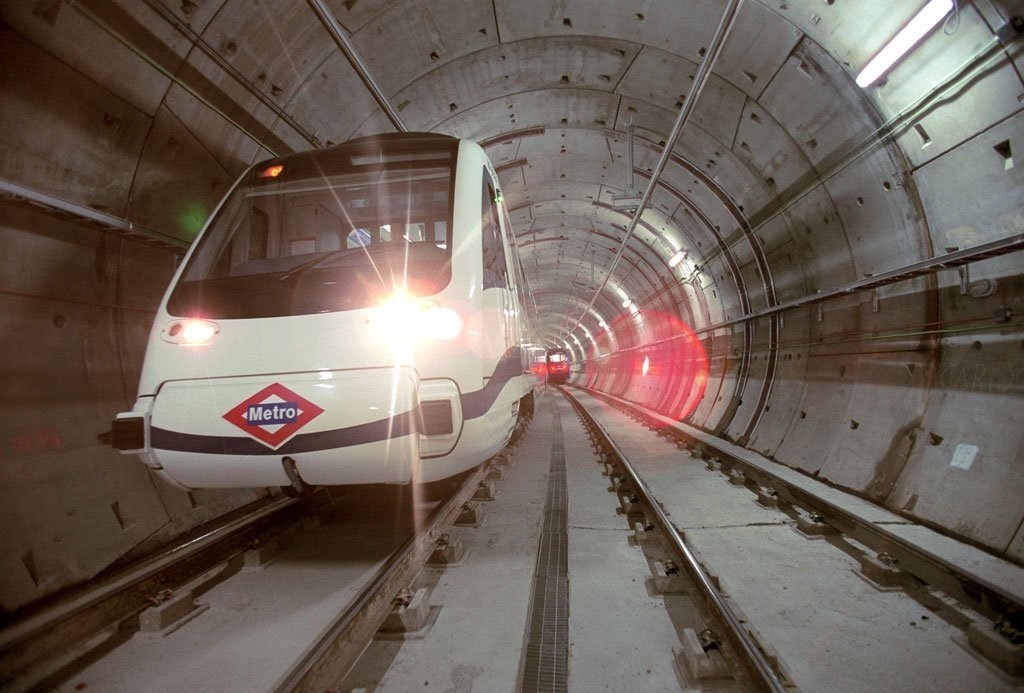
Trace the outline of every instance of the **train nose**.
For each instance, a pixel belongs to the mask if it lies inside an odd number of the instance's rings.
[[[283,456],[291,459],[300,477],[310,484],[405,483],[411,479],[419,453],[419,378],[411,366],[368,369],[306,372],[167,382],[160,389],[149,413],[149,455],[170,479],[186,487],[224,487],[244,485],[288,485],[290,481],[281,463]],[[239,484],[239,478],[252,483]]]

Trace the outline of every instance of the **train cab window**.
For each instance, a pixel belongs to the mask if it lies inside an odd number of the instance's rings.
[[[406,226],[405,240],[411,243],[418,243],[426,241],[426,228],[424,223],[413,223]]]
[[[483,288],[505,288],[509,286],[506,260],[499,222],[496,190],[489,173],[485,168],[483,177],[481,228],[483,252]]]
[[[346,239],[346,249],[354,249],[369,246],[371,237],[369,230],[364,228],[356,228],[349,232]]]
[[[269,235],[268,224],[268,219],[266,213],[258,209],[254,209],[251,215],[251,225],[248,242],[247,255],[247,260],[252,260],[266,257],[268,248],[268,239]]]
[[[458,142],[453,138],[434,137],[417,140],[386,139],[380,142],[358,142],[281,158],[270,176],[268,167],[256,168],[240,180],[211,221],[191,255],[167,304],[175,316],[200,312],[211,318],[265,317],[345,310],[371,306],[400,289],[414,295],[432,295],[451,281],[451,227]]]

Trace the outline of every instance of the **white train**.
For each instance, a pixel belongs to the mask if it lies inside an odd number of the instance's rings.
[[[533,392],[540,380],[530,367],[545,356],[531,330],[533,307],[493,167],[478,144],[442,135],[404,133],[363,138],[327,149],[295,154],[259,163],[246,172],[223,200],[188,253],[159,307],[149,340],[136,404],[115,418],[111,443],[125,454],[136,454],[156,473],[184,488],[273,486],[299,492],[313,485],[428,482],[450,477],[482,463],[505,445],[518,421],[533,413]]]

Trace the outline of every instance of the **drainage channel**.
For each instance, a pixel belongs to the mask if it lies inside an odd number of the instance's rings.
[[[543,691],[555,693],[568,690],[568,642],[569,598],[567,512],[568,506],[564,441],[560,413],[555,407],[552,424],[553,430],[547,493],[538,548],[532,601],[519,690],[529,693]]]

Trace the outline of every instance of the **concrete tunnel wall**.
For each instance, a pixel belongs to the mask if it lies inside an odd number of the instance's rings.
[[[577,348],[577,381],[669,413],[689,412],[689,422],[1018,561],[1023,561],[1024,349],[1019,320],[998,324],[991,318],[1001,306],[1023,315],[1019,253],[972,263],[966,295],[956,271],[944,271],[782,312],[774,341],[770,319],[699,332],[745,313],[944,253],[1024,231],[1022,169],[1012,154],[1022,150],[1020,52],[987,70],[851,162],[843,155],[916,99],[921,89],[906,75],[877,98],[856,88],[827,31],[806,12],[785,19],[748,0],[748,9],[789,37],[775,49],[778,71],[752,79],[731,63],[716,77],[653,200],[653,214],[686,230],[709,259],[692,281],[678,283],[663,260],[644,250],[628,255],[633,279],[661,287],[634,316],[622,315],[583,352]],[[0,605],[8,613],[91,577],[123,556],[147,549],[266,494],[263,489],[184,493],[165,486],[132,457],[123,457],[96,442],[114,413],[131,407],[151,317],[177,262],[176,254],[5,197],[0,203],[2,337],[7,345],[0,399],[4,448],[0,493]],[[126,42],[61,2],[15,2],[0,11],[0,177],[189,241],[234,178],[250,163],[270,154],[242,130],[280,151],[312,147],[311,139],[253,95],[214,87],[219,67],[145,9],[132,16],[116,3],[85,3]],[[559,163],[558,151],[623,150],[621,134],[608,131],[632,106],[641,144],[636,171],[650,170],[684,85],[682,60],[658,49],[629,53],[626,30],[614,48],[564,39],[566,60],[601,63],[600,74],[642,69],[659,74],[664,93],[623,88],[622,116],[607,116],[597,68],[590,84],[550,85],[552,67],[534,55],[526,27],[516,25],[523,38],[502,50],[520,61],[530,90],[510,127],[546,125],[546,133],[489,146],[508,199],[551,177],[552,197],[610,203],[610,188],[596,189]],[[205,35],[228,53],[270,95],[281,94],[293,117],[334,141],[390,128],[340,56],[319,68],[339,78],[347,118],[302,79],[287,80],[286,55],[253,52],[270,22],[221,28],[214,22],[225,3],[200,3],[188,21],[214,23]],[[429,102],[415,125],[480,138],[494,136],[493,119],[508,120],[501,100],[491,96],[472,112],[448,113],[475,85],[441,70],[408,69],[420,79],[386,85],[399,101]],[[949,67],[986,45],[996,21],[992,10],[967,6],[949,56],[921,56]],[[200,88],[219,113],[145,61],[126,44],[162,46],[157,59]],[[691,363],[681,322],[696,330],[709,366],[704,389]],[[367,14],[354,35],[368,47],[375,32],[400,32],[401,27]],[[718,4],[702,3],[707,15],[692,23],[694,50],[713,30]],[[282,13],[276,26],[298,46],[311,45],[298,18]],[[512,210],[517,229],[544,220],[545,201]],[[544,114],[546,104],[566,93],[576,105],[568,121]],[[951,465],[961,445],[979,447],[969,470]],[[465,39],[467,55],[482,34],[442,28]],[[529,167],[504,170],[500,162],[528,156]],[[842,167],[821,186],[816,180],[838,162]],[[662,101],[661,110],[643,109],[644,100]],[[653,244],[658,228],[637,232]],[[573,211],[551,206],[553,219]],[[299,51],[297,64],[317,63]],[[634,58],[618,69],[621,51]],[[769,214],[776,199],[788,205]]]
[[[769,319],[753,321],[746,351],[740,325],[702,335],[703,349],[693,350],[688,338],[657,305],[616,321],[586,349],[576,348],[575,381],[686,420],[776,460],[1018,561],[1024,558],[1022,395],[1024,391],[1024,346],[1018,325],[1000,326],[993,316],[1003,307],[1021,311],[1022,262],[1018,254],[972,264],[965,288],[957,271],[941,272],[783,312],[775,349],[771,348]],[[768,223],[737,217],[730,222],[745,233],[709,264],[703,295],[713,292],[717,302],[699,302],[696,292],[682,298],[694,327],[716,323],[746,312],[734,287],[743,283],[751,309],[767,307],[768,284],[780,303],[947,252],[1020,232],[1024,227],[1022,170],[1005,159],[1006,142],[1015,147],[1024,126],[1018,105],[1003,112],[989,111],[982,117],[957,119],[937,107],[894,143],[879,142],[822,186],[816,187]],[[866,121],[864,109],[840,107],[861,97],[836,62],[812,46],[801,46],[788,61],[816,86],[817,101],[795,108],[785,79],[744,115],[740,126],[779,129],[757,156],[769,163],[774,185],[789,185],[798,171],[819,168],[850,142],[848,137],[822,154],[822,130],[868,136],[891,112]],[[706,389],[697,406],[671,394],[689,391],[700,357],[710,365]],[[993,82],[1013,83],[1017,76],[992,71],[970,90],[999,92]],[[977,447],[971,474],[955,465],[957,452]],[[724,159],[749,156],[742,134],[734,151],[715,153]],[[767,257],[768,283],[754,259],[756,252]],[[943,132],[942,148],[919,133]],[[727,279],[738,272],[743,278],[732,285]]]

